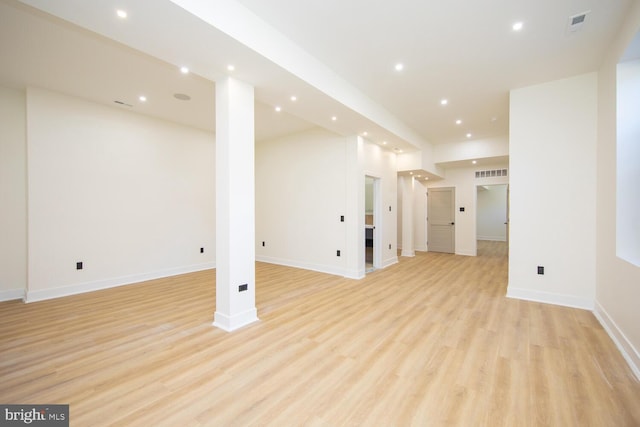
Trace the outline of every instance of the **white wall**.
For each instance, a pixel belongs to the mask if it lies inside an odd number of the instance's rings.
[[[256,180],[256,260],[292,266],[346,276],[346,230],[347,224],[355,224],[357,219],[346,216],[347,206],[346,188],[347,170],[347,161],[356,162],[356,150],[347,158],[347,145],[350,139],[320,129],[316,129],[284,137],[258,142],[255,150]],[[340,222],[340,215],[345,215],[345,223]],[[341,250],[341,257],[336,256],[336,250]],[[364,193],[364,176],[361,187]]]
[[[618,256],[640,267],[640,192],[638,188],[640,180],[640,59],[617,64],[617,171],[616,194],[617,252]]]
[[[476,187],[479,185],[486,185],[507,184],[510,176],[502,177],[475,178],[475,171],[480,170],[509,169],[507,164],[497,164],[454,168],[450,168],[445,171],[445,179],[428,184],[428,188],[455,187],[455,253],[461,255],[475,256],[477,253],[477,234],[476,230],[477,212],[477,191]],[[460,207],[465,207],[464,212],[460,212]]]
[[[215,258],[215,142],[212,134],[39,89],[30,88],[27,93],[28,175],[28,273],[27,300],[32,301],[213,267]],[[75,270],[78,260],[84,263],[84,270]]]
[[[598,77],[598,134],[597,157],[597,225],[596,306],[595,313],[613,338],[640,379],[640,312],[637,305],[640,300],[640,268],[616,257],[616,118],[616,67],[618,60],[640,28],[640,1],[635,1],[627,14],[626,22],[621,27],[617,38],[607,50],[608,54],[599,70]]]
[[[27,274],[27,232],[26,215],[27,211],[26,190],[26,127],[25,94],[21,91],[0,87],[0,301],[23,298],[26,286]]]
[[[508,135],[504,136],[466,141],[455,143],[439,144],[434,146],[434,160],[438,163],[485,158],[507,156],[509,155],[509,144]]]
[[[597,114],[597,73],[592,73],[510,91],[510,226],[509,277],[508,296],[593,309],[595,293],[595,213]],[[537,275],[537,266],[545,266],[545,275]]]
[[[503,241],[507,240],[506,226],[507,216],[507,185],[494,185],[490,186],[481,186],[477,187],[477,240]]]
[[[284,137],[256,143],[256,258],[260,261],[309,269],[352,278],[364,277],[364,245],[365,175],[380,178],[380,211],[376,218],[380,225],[375,231],[384,248],[379,255],[382,268],[397,261],[396,250],[396,171],[395,154],[356,137],[343,137],[322,129],[316,129]],[[346,221],[339,222],[343,214]],[[340,258],[336,254],[339,249],[341,253]]]

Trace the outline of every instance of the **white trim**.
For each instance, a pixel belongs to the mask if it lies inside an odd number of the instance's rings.
[[[640,381],[640,353],[627,338],[623,332],[600,303],[597,300],[593,312],[596,318],[613,341],[633,372],[637,379]]]
[[[594,307],[594,301],[590,299],[586,298],[577,297],[569,295],[558,294],[519,288],[508,287],[506,297],[511,298],[525,300],[544,303],[570,307],[584,309],[592,311]]]
[[[341,267],[323,265],[301,261],[292,260],[260,255],[256,255],[256,261],[272,264],[280,265],[314,271],[329,274],[346,277],[350,277],[349,273],[353,274],[354,272]]]
[[[479,236],[478,235],[477,240],[487,241],[491,241],[506,242],[506,237],[504,236]]]
[[[0,291],[0,302],[20,299],[24,299],[25,295],[25,293],[24,289],[13,289],[11,290],[6,290]]]
[[[215,268],[215,262],[206,263],[174,268],[146,273],[100,280],[61,287],[51,289],[27,291],[24,300],[27,303],[89,292],[126,285],[134,284],[144,281],[167,277],[211,269]]]
[[[227,332],[231,332],[258,321],[257,312],[256,308],[253,308],[231,316],[216,311],[214,315],[214,321],[212,325],[221,329]]]
[[[366,276],[364,269],[359,269],[353,270],[340,267],[329,266],[292,260],[290,260],[267,256],[257,255],[255,261],[291,267],[314,271],[322,273],[340,276],[351,279],[359,280]],[[393,257],[393,258],[382,260],[379,269],[385,268],[398,262],[398,257]]]
[[[468,251],[457,251],[456,249],[455,253],[456,255],[469,256],[477,256],[477,254],[470,250]]]
[[[399,261],[397,256],[393,256],[393,257],[383,260],[380,268],[383,269],[395,264],[397,264]]]
[[[401,256],[406,257],[414,257],[415,255],[415,251],[413,250],[406,250],[405,252],[404,248],[401,252]]]

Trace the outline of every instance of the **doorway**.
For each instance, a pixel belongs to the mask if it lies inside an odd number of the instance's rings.
[[[450,253],[455,253],[455,187],[446,187],[444,188],[430,188],[427,193],[428,217],[427,215],[428,227],[428,251]]]
[[[364,244],[365,248],[365,273],[369,273],[378,268],[380,264],[379,260],[380,256],[378,234],[380,229],[379,224],[380,219],[378,202],[379,196],[380,179],[372,176],[365,176],[365,239]]]
[[[477,186],[477,234],[477,240],[490,241],[508,242],[508,184],[499,184],[497,185],[481,185]]]

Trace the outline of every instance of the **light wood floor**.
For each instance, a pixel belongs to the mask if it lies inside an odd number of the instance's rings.
[[[257,264],[257,305],[260,321],[232,334],[211,327],[215,301],[214,271],[209,271],[27,305],[17,302],[0,302],[0,403],[70,403],[71,426],[243,426],[247,425],[308,426],[640,426],[640,386],[618,351],[590,312],[504,298],[507,280],[505,244],[483,243],[477,258],[423,252],[386,269],[376,271],[360,281],[267,264]]]

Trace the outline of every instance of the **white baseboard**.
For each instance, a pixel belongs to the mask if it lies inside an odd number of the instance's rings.
[[[380,267],[381,269],[386,268],[390,266],[398,263],[399,261],[397,256],[394,256],[387,259],[381,261],[381,265]]]
[[[357,272],[349,271],[345,268],[318,264],[302,261],[285,259],[274,257],[260,255],[256,255],[256,261],[297,268],[345,277],[349,277],[348,274],[357,274]]]
[[[214,314],[214,319],[213,326],[217,327],[227,332],[231,332],[258,321],[257,312],[256,308],[253,308],[231,316],[216,311]]]
[[[353,270],[340,267],[322,265],[313,263],[278,258],[266,256],[260,256],[256,255],[256,261],[308,270],[345,277],[346,278],[359,280],[366,276],[364,269]],[[381,261],[380,269],[385,268],[398,262],[397,256]]]
[[[10,290],[6,290],[0,291],[0,302],[13,300],[24,299],[25,293],[24,289],[14,289]]]
[[[592,311],[594,307],[594,302],[587,298],[582,298],[569,295],[558,294],[539,291],[534,291],[527,289],[508,287],[506,297],[544,303],[583,309]]]
[[[478,255],[471,250],[456,250],[455,253],[456,255],[469,256],[476,256]]]
[[[404,250],[404,248],[401,252],[401,256],[406,257],[414,257],[415,255],[415,251],[413,250]]]
[[[479,236],[478,235],[477,240],[489,241],[493,241],[506,242],[506,237],[502,236]]]
[[[41,290],[27,291],[23,300],[27,303],[45,300],[110,288],[132,284],[150,280],[173,276],[183,274],[215,268],[215,262],[206,263],[162,270],[146,273],[106,279],[50,289]]]
[[[613,341],[630,367],[637,379],[640,381],[640,353],[627,338],[604,308],[596,300],[595,308],[593,312],[595,316]]]

